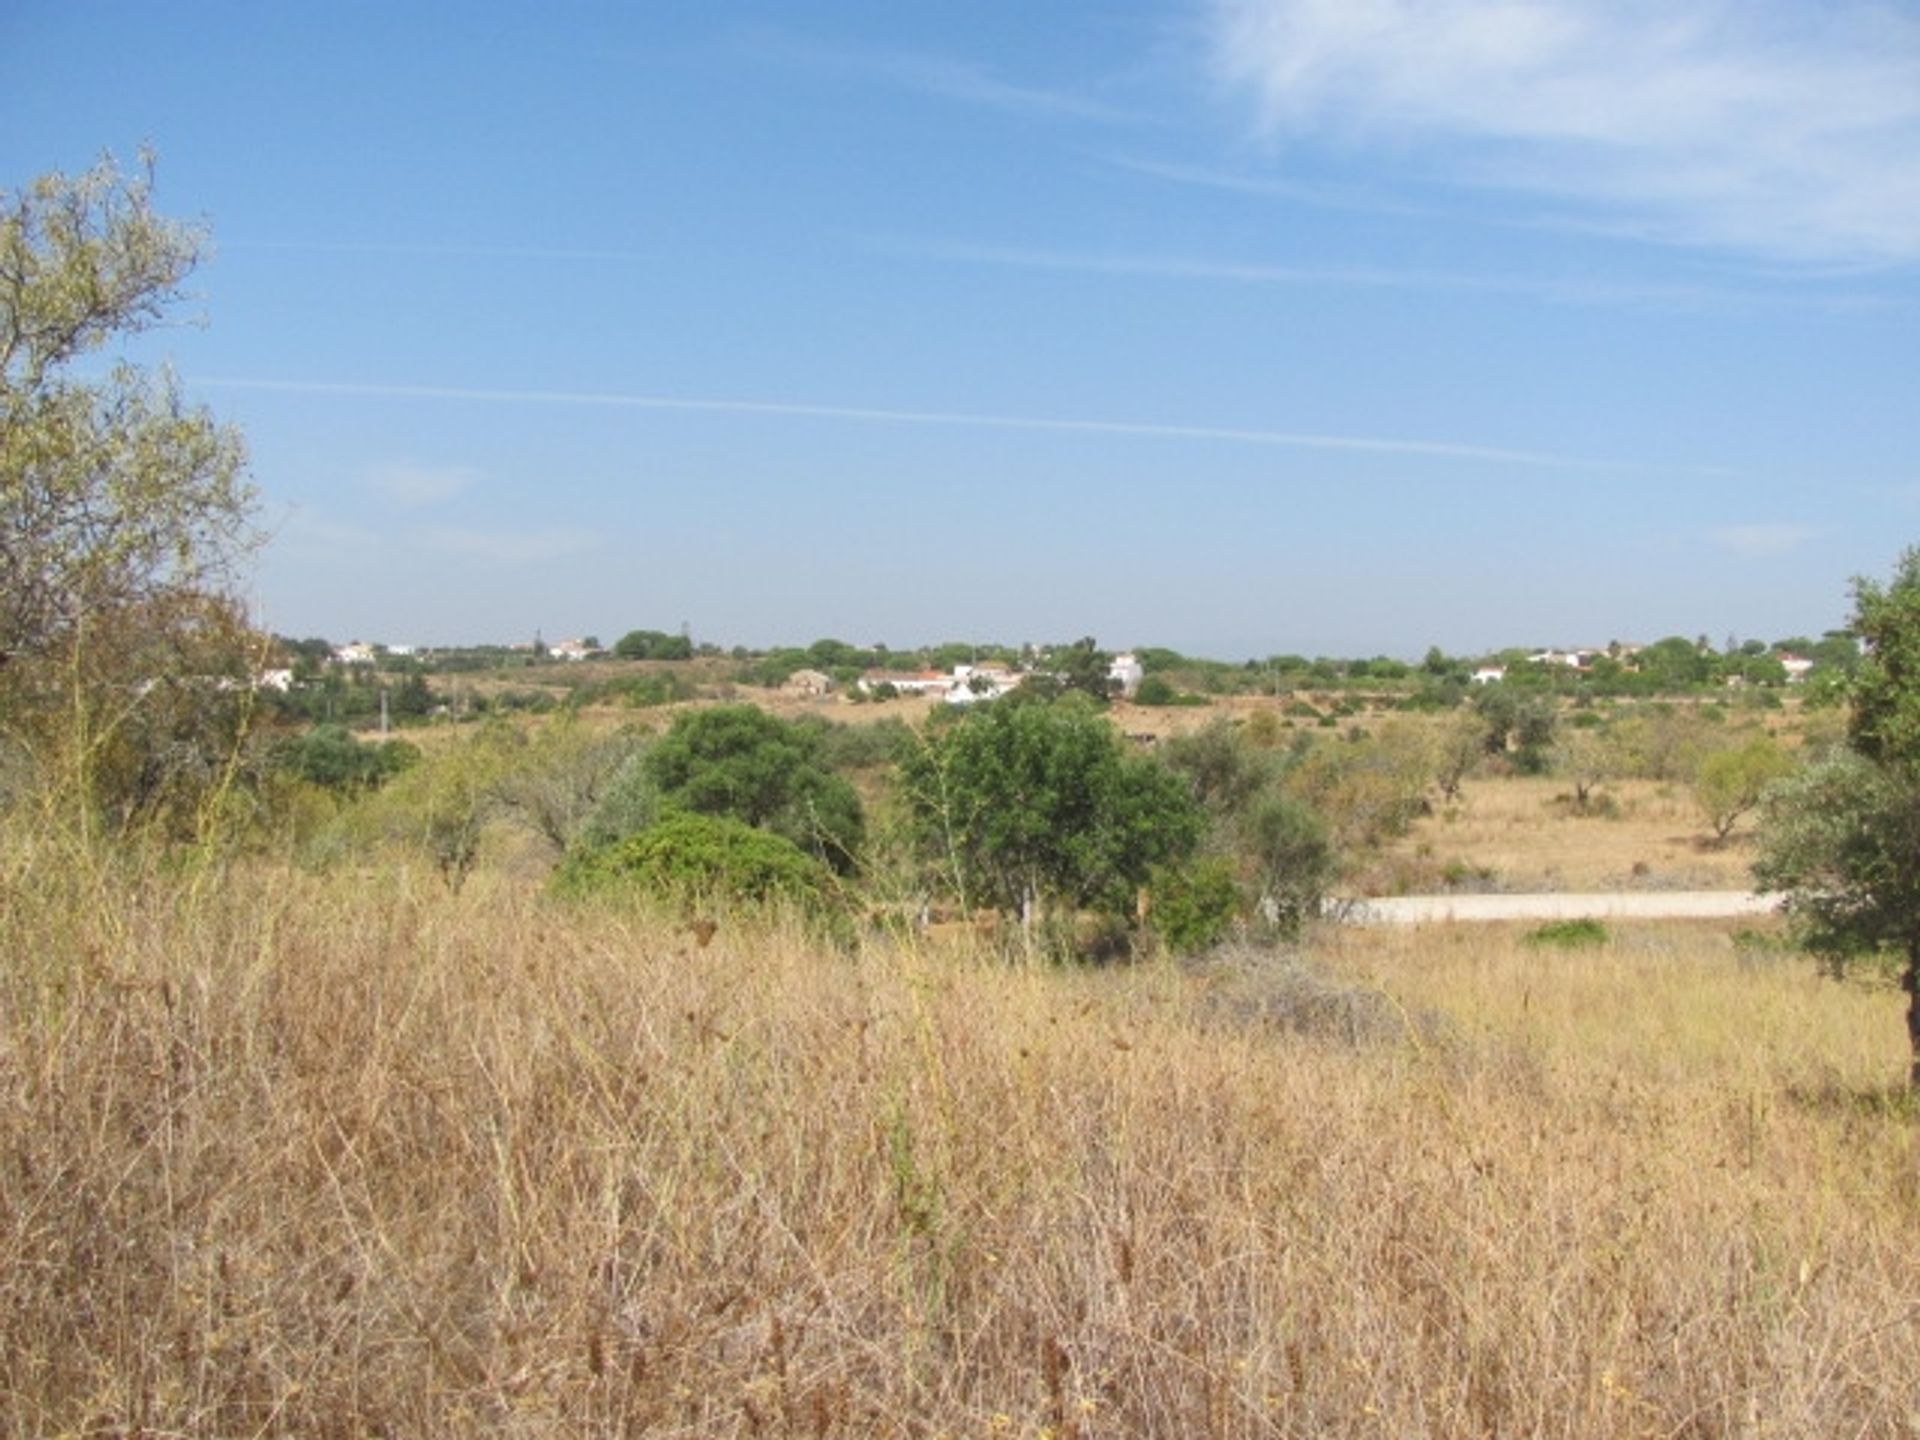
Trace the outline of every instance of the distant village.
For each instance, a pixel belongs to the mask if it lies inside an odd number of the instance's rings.
[[[1461,690],[1510,682],[1555,688],[1642,693],[1801,686],[1824,675],[1845,675],[1859,657],[1857,643],[1845,631],[1773,642],[1732,640],[1717,648],[1704,637],[1568,648],[1514,648],[1476,657],[1447,656],[1434,646],[1421,661],[1281,655],[1238,663],[1203,659],[1160,648],[1099,652],[1090,638],[1071,646],[944,645],[907,653],[825,639],[807,647],[756,651],[695,644],[682,632],[634,631],[608,647],[593,636],[492,645],[433,647],[363,641],[279,640],[277,661],[259,674],[260,687],[285,693],[331,675],[402,671],[418,675],[582,665],[584,675],[608,670],[585,662],[657,661],[706,660],[735,679],[795,698],[871,700],[917,697],[959,707],[994,700],[1043,675],[1060,680],[1063,657],[1075,656],[1077,688],[1097,689],[1103,668],[1106,694],[1147,704],[1200,702],[1206,694],[1257,693],[1356,685]]]

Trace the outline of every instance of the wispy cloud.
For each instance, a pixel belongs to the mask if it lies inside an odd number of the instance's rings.
[[[197,376],[194,385],[211,389],[505,404],[590,407],[652,411],[746,415],[882,424],[1081,434],[1254,445],[1321,451],[1364,453],[1570,471],[1725,474],[1714,467],[1657,465],[1447,440],[1329,434],[1265,429],[886,408],[594,392],[578,392]]]
[[[1449,218],[1462,218],[1429,206],[1397,197],[1381,189],[1311,183],[1130,156],[1107,154],[1103,160],[1118,169],[1182,185],[1282,201],[1322,209],[1419,217],[1447,214]]]
[[[1768,558],[1791,552],[1823,534],[1819,527],[1801,524],[1781,523],[1762,523],[1727,526],[1710,531],[1708,538],[1713,544],[1739,555],[1751,558]]]
[[[428,259],[457,258],[546,261],[562,263],[601,262],[620,264],[659,263],[659,253],[633,249],[583,247],[520,246],[431,241],[427,242],[364,241],[325,239],[286,239],[282,240],[231,240],[222,242],[222,251],[242,251],[409,257]]]
[[[304,505],[290,505],[267,526],[275,543],[324,550],[354,549],[363,550],[379,545],[382,541],[381,533],[362,525],[323,516]]]
[[[585,553],[600,547],[604,539],[594,532],[578,527],[553,527],[541,529],[507,529],[495,530],[453,527],[434,527],[421,532],[420,540],[427,548],[444,553],[512,565],[540,563]]]
[[[1362,146],[1388,146],[1432,175],[1567,201],[1597,225],[1647,237],[1801,261],[1920,262],[1920,37],[1920,16],[1873,0],[1415,0],[1214,0],[1211,20],[1220,71],[1232,86],[1255,96],[1263,127],[1273,136],[1328,135]]]
[[[1810,303],[1856,307],[1890,302],[1858,296],[1829,296],[1809,302],[1803,297],[1703,283],[1645,281],[1585,275],[1529,275],[1510,272],[1486,273],[1375,265],[1276,265],[1169,255],[1115,254],[976,244],[937,240],[880,240],[876,248],[951,262],[1089,274],[1273,286],[1395,290],[1517,296],[1565,306],[1625,305],[1691,309]]]
[[[423,508],[445,502],[471,488],[478,480],[478,473],[471,468],[454,466],[433,467],[402,463],[375,465],[364,476],[365,484],[392,504],[409,509]]]
[[[753,37],[753,47],[759,53],[791,63],[861,77],[934,98],[1013,115],[1070,120],[1106,125],[1137,124],[1141,117],[1128,110],[1070,90],[1030,84],[1008,78],[984,66],[957,57],[914,51],[830,46],[771,31],[759,31]]]

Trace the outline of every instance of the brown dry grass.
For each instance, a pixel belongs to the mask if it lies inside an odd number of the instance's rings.
[[[399,868],[330,879],[260,867],[201,877],[95,869],[31,843],[0,852],[0,1432],[23,1435],[1898,1436],[1920,1429],[1912,1373],[1920,1242],[1913,1122],[1875,1088],[1902,1069],[1896,997],[1816,980],[1805,963],[1745,963],[1721,933],[1694,928],[1630,932],[1600,951],[1555,955],[1493,930],[1341,935],[1324,943],[1328,987],[1377,982],[1404,1026],[1358,1044],[1290,1026],[1276,960],[1206,969],[1053,970],[872,938],[849,951],[727,918],[705,949],[670,921],[566,909],[482,875],[457,897]]]
[[[1554,778],[1469,778],[1457,804],[1440,804],[1389,847],[1369,877],[1378,889],[1417,893],[1444,888],[1450,876],[1463,887],[1517,892],[1646,889],[1750,889],[1751,820],[1743,820],[1730,843],[1717,848],[1684,783],[1618,780],[1601,788],[1602,807],[1582,814],[1568,802],[1569,784]]]

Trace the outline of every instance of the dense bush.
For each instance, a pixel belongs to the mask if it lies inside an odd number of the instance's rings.
[[[686,660],[692,658],[693,647],[689,637],[651,630],[635,630],[627,633],[614,643],[613,651],[617,657],[630,660]]]
[[[820,913],[833,905],[834,881],[826,867],[789,840],[730,817],[679,813],[668,815],[634,836],[573,854],[556,870],[553,885],[562,895],[589,896],[632,890],[679,902],[786,903]]]
[[[848,781],[833,772],[824,757],[825,744],[818,728],[784,721],[746,704],[707,708],[678,715],[668,733],[646,752],[640,763],[663,812],[682,810],[710,816],[724,816],[779,834],[843,873],[852,870],[864,840],[864,818],[859,798]]]
[[[1227,935],[1241,909],[1241,897],[1231,860],[1220,856],[1204,856],[1156,871],[1150,886],[1151,906],[1149,913],[1151,928],[1164,946],[1174,954],[1193,954],[1216,943]]]

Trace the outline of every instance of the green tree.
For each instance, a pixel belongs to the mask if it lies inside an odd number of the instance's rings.
[[[982,900],[1030,925],[1048,908],[1126,915],[1155,866],[1191,855],[1204,831],[1204,815],[1181,778],[1153,760],[1127,752],[1121,739],[1088,701],[1072,695],[1050,704],[993,702],[933,729],[903,761],[903,778],[921,844],[966,902]]]
[[[1620,749],[1614,738],[1592,725],[1569,725],[1559,730],[1552,751],[1553,771],[1571,785],[1574,808],[1583,813],[1593,807],[1595,789],[1618,776],[1620,765]]]
[[[505,721],[491,719],[472,734],[433,751],[405,769],[368,800],[362,820],[373,832],[421,849],[431,859],[450,890],[458,892],[479,862],[482,843],[492,822],[502,814],[501,782],[525,758],[526,738]]]
[[[1557,723],[1557,707],[1551,694],[1528,691],[1509,681],[1480,686],[1472,703],[1486,726],[1485,743],[1488,754],[1509,756],[1515,769],[1527,774],[1541,774],[1548,766]]]
[[[564,855],[589,836],[593,823],[604,814],[611,820],[610,799],[617,793],[618,782],[641,752],[642,738],[627,728],[610,733],[594,732],[574,714],[564,714],[525,739],[517,748],[512,764],[504,768],[494,787],[502,809],[537,834],[557,852]],[[599,837],[613,840],[643,827],[643,819]]]
[[[1740,818],[1757,808],[1767,790],[1793,772],[1793,757],[1772,735],[1760,730],[1739,743],[1714,750],[1701,761],[1692,785],[1694,800],[1713,831],[1716,843],[1724,846]]]
[[[1193,795],[1211,817],[1224,818],[1239,814],[1271,780],[1276,770],[1270,755],[1258,750],[1225,718],[1217,719],[1195,731],[1168,739],[1160,749],[1165,764],[1186,779]]]
[[[1478,714],[1468,711],[1446,716],[1437,722],[1432,737],[1435,782],[1443,798],[1450,802],[1459,800],[1463,784],[1473,773],[1488,753],[1487,726]]]
[[[1635,658],[1637,667],[1646,688],[1655,693],[1677,693],[1695,689],[1706,681],[1711,669],[1709,649],[1698,641],[1690,641],[1680,636],[1669,636],[1643,648]]]
[[[282,756],[285,768],[310,784],[337,791],[370,790],[418,762],[420,750],[405,742],[392,740],[375,744],[363,743],[343,725],[321,724],[286,746]]]
[[[669,732],[646,752],[642,764],[662,810],[727,816],[782,835],[843,873],[853,868],[864,837],[864,817],[859,799],[851,784],[831,770],[823,758],[823,741],[819,730],[784,721],[748,704],[694,710],[677,716]]]
[[[1049,658],[1049,664],[1064,689],[1081,693],[1103,705],[1118,686],[1111,676],[1112,654],[1099,649],[1094,637],[1084,637],[1073,644],[1056,648]]]
[[[1271,792],[1258,799],[1238,821],[1239,849],[1252,873],[1253,886],[1263,918],[1287,934],[1295,933],[1318,913],[1338,871],[1338,859],[1327,824],[1308,803],[1283,793]]]
[[[203,234],[154,213],[148,165],[128,175],[105,159],[81,175],[49,174],[16,191],[0,191],[0,713],[30,749],[65,748],[88,792],[104,779],[94,760],[139,733],[139,717],[168,663],[191,658],[209,683],[245,673],[249,636],[223,598],[256,540],[242,440],[203,409],[186,403],[169,373],[98,361],[111,346],[167,321],[202,250]],[[208,737],[212,747],[230,743],[231,716],[224,713]],[[192,740],[171,726],[161,726],[171,745]]]
[[[1282,782],[1288,794],[1303,801],[1332,824],[1336,844],[1344,851],[1376,846],[1403,833],[1428,808],[1427,791],[1435,776],[1434,757],[1417,721],[1385,726],[1378,735],[1317,742],[1286,773]]]
[[[636,630],[625,633],[614,645],[613,652],[618,658],[632,660],[684,660],[692,658],[693,647],[689,637],[653,630]]]
[[[1813,767],[1771,794],[1764,808],[1755,878],[1761,888],[1785,893],[1787,908],[1812,948],[1836,961],[1864,952],[1890,950],[1901,956],[1910,1049],[1909,1084],[1920,1091],[1920,549],[1905,550],[1889,583],[1855,580],[1854,628],[1866,650],[1851,686],[1851,750]]]

